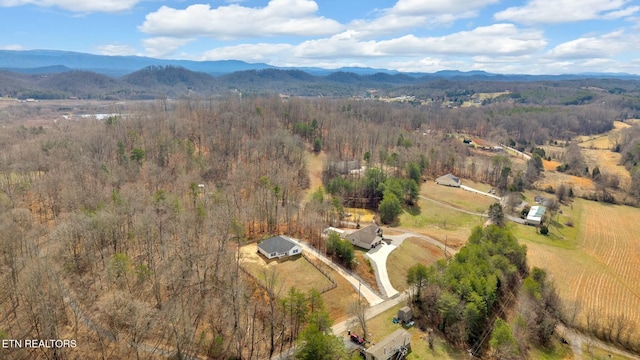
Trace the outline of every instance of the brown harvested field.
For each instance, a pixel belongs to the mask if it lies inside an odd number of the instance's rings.
[[[437,260],[445,258],[442,250],[435,246],[417,237],[412,237],[405,240],[400,247],[393,251],[387,259],[387,269],[391,283],[396,290],[402,291],[408,288],[406,281],[406,276],[409,268],[418,263],[428,266],[435,263]]]
[[[531,266],[536,266],[546,269],[552,277],[563,300],[571,302],[579,300],[583,309],[579,318],[584,326],[585,316],[591,309],[596,310],[598,319],[602,322],[612,316],[625,315],[634,325],[637,339],[640,334],[640,233],[636,224],[640,216],[640,209],[623,206],[608,205],[577,199],[573,206],[582,206],[580,219],[577,223],[579,230],[575,249],[568,249],[527,241],[529,262]]]

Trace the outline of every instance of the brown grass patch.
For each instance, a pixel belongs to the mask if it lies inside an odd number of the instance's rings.
[[[396,290],[402,291],[408,288],[406,281],[406,276],[409,268],[419,263],[429,266],[438,260],[444,258],[444,254],[442,250],[435,246],[417,237],[411,237],[404,241],[401,246],[392,252],[387,260],[387,269],[391,283]]]
[[[311,254],[307,254],[310,258],[324,270],[328,272],[337,283],[337,287],[322,294],[322,299],[331,319],[336,323],[346,320],[349,316],[347,312],[347,305],[358,298],[358,293],[346,280],[327,265],[323,263]]]
[[[326,154],[322,152],[318,154],[307,152],[306,155],[306,162],[310,180],[310,185],[307,191],[307,197],[309,196],[319,188],[322,188],[322,172],[324,163],[326,159]]]
[[[370,265],[369,260],[364,257],[365,251],[355,250],[357,264],[353,270],[353,272],[357,275],[366,283],[372,288],[380,292],[380,290],[377,284],[375,273],[372,266]]]
[[[556,171],[558,166],[562,165],[560,162],[552,160],[551,161],[543,160],[542,159],[543,166],[545,171]]]

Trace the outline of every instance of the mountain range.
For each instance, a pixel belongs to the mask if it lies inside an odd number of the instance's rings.
[[[317,68],[281,68],[262,63],[248,63],[234,60],[212,61],[166,60],[133,56],[108,56],[50,50],[36,50],[22,51],[0,50],[0,96],[17,98],[60,99],[72,97],[116,100],[121,99],[151,99],[164,96],[173,97],[193,94],[204,96],[226,93],[232,90],[248,94],[280,93],[301,96],[327,96],[338,97],[365,95],[373,89],[391,94],[416,93],[416,89],[432,86],[439,89],[452,88],[452,83],[476,83],[558,81],[610,79],[614,81],[640,80],[640,76],[627,74],[582,74],[548,75],[496,74],[479,71],[464,72],[453,70],[441,71],[434,73],[405,73],[384,69],[360,68],[344,68],[332,70]]]
[[[71,70],[85,70],[113,77],[119,77],[142,69],[151,66],[173,66],[217,76],[240,71],[273,69],[288,70],[300,70],[315,76],[326,76],[336,72],[342,72],[360,75],[386,74],[392,75],[401,73],[395,70],[354,67],[331,69],[308,67],[291,68],[287,67],[278,67],[262,63],[249,63],[237,60],[203,61],[160,59],[137,56],[112,56],[53,50],[0,50],[0,69],[15,72],[37,74],[64,72]],[[419,78],[427,76],[443,78],[481,78],[494,80],[511,81],[560,79],[595,78],[640,79],[639,75],[623,73],[604,73],[545,75],[495,74],[482,71],[473,71],[465,72],[454,70],[444,70],[433,73],[402,73],[410,77]]]

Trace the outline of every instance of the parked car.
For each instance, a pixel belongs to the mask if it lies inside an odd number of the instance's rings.
[[[351,341],[352,341],[360,345],[364,345],[365,341],[364,339],[360,337],[356,334],[351,334],[350,337]]]

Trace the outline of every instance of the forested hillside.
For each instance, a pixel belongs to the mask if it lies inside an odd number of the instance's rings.
[[[548,156],[535,148],[554,141],[562,146],[577,135],[597,134],[613,128],[613,120],[624,120],[638,113],[636,99],[601,91],[575,105],[557,105],[555,100],[523,104],[513,99],[534,99],[527,95],[492,102],[476,108],[449,108],[436,101],[421,105],[338,99],[284,99],[274,96],[185,97],[176,101],[165,99],[128,104],[121,114],[104,119],[57,120],[41,127],[24,126],[25,106],[41,115],[46,102],[5,105],[0,112],[3,130],[0,134],[0,277],[4,285],[0,290],[0,338],[76,339],[82,345],[75,349],[10,349],[10,358],[129,358],[146,356],[154,346],[182,356],[195,355],[217,358],[262,359],[294,343],[296,334],[311,321],[294,312],[240,268],[240,246],[274,234],[289,233],[322,250],[326,248],[320,230],[342,218],[343,207],[361,200],[360,206],[376,209],[391,196],[415,207],[415,189],[422,181],[449,173],[490,184],[506,194],[533,187],[542,170],[542,158]],[[324,180],[329,195],[305,196],[310,182],[306,157],[313,153],[325,153]],[[515,162],[502,153],[474,149],[464,142],[465,137],[481,138],[534,153],[532,160]],[[630,194],[629,202],[638,203],[637,146],[631,135],[619,144],[627,166],[634,174],[632,186],[618,190]],[[456,343],[473,345],[490,319],[479,320],[466,332],[453,333],[457,320],[452,318],[443,323],[444,332]],[[515,282],[513,275],[527,272],[519,256],[493,276],[506,286]],[[486,308],[474,312],[479,318],[506,292],[487,288]],[[181,71],[164,78],[163,84],[186,84],[194,79]],[[463,305],[453,286],[442,285],[442,292],[448,292],[452,311]],[[153,76],[153,68],[135,78],[135,84]],[[469,242],[482,246],[480,229]],[[478,250],[472,246],[458,255],[461,259]],[[358,166],[345,172],[338,170],[349,161]],[[107,86],[111,80],[95,76],[95,83]],[[583,95],[566,91],[566,99]],[[440,283],[456,275],[450,270]],[[515,257],[522,250],[514,244]],[[351,171],[366,166],[366,172]]]

